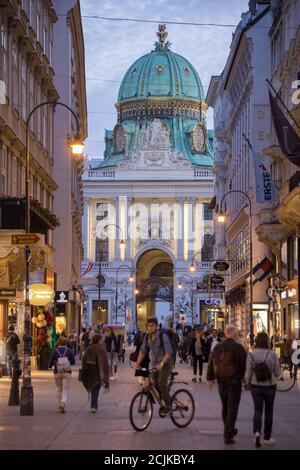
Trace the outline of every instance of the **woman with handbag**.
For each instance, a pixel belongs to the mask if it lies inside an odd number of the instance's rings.
[[[96,333],[92,338],[92,343],[86,350],[82,359],[82,370],[80,371],[79,378],[88,392],[91,393],[91,409],[92,413],[96,413],[98,406],[98,399],[101,386],[102,384],[105,390],[109,391],[109,365],[108,356],[105,348],[100,343],[102,337]]]

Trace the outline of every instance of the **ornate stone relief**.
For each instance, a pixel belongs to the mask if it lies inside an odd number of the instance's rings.
[[[158,119],[154,119],[150,125],[143,127],[140,134],[139,148],[136,154],[126,156],[117,167],[124,169],[157,168],[169,168],[171,169],[192,168],[191,163],[185,159],[182,154],[178,154],[172,149],[170,141],[170,130]]]

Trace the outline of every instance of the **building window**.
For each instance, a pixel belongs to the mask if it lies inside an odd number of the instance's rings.
[[[13,155],[12,160],[12,175],[11,173],[12,179],[12,189],[11,193],[12,197],[17,197],[18,195],[18,191],[17,182],[18,182],[17,178],[18,168],[16,156],[15,158]]]
[[[209,234],[205,234],[203,239],[203,243],[201,251],[201,261],[208,261],[213,259],[213,255],[214,239],[213,235]]]
[[[7,150],[6,146],[3,145],[1,149],[0,156],[0,194],[2,195],[6,195],[7,193]]]
[[[232,261],[231,265],[232,269],[231,274],[233,276],[237,275],[240,271],[244,271],[247,267],[249,262],[249,232],[248,227],[244,227],[238,235],[234,238],[232,242],[230,251],[232,255],[231,257]]]
[[[16,42],[13,42],[12,51],[12,102],[14,107],[18,110],[19,102],[19,90],[18,69],[18,50]]]
[[[22,105],[21,114],[24,121],[26,122],[27,116],[27,68],[25,59],[22,58],[21,73],[21,85],[22,101]]]
[[[213,220],[213,210],[209,208],[209,203],[204,203],[203,206],[203,219],[206,220]]]
[[[283,52],[283,48],[282,29],[282,25],[281,23],[278,27],[276,32],[271,42],[271,60],[272,74],[274,74],[282,60]]]
[[[96,238],[96,252],[95,261],[98,262],[108,262],[109,252],[108,253],[109,247],[109,240],[107,237],[103,239]]]
[[[8,92],[7,93],[8,83],[8,44],[7,27],[3,24],[2,23],[1,30],[1,53],[0,74],[0,79],[4,81],[6,86],[6,95]]]
[[[107,219],[108,215],[108,204],[106,203],[97,203],[96,206],[96,221],[102,221],[103,219]]]
[[[43,207],[44,207],[44,197],[45,191],[43,186],[41,182],[40,184],[40,202]]]
[[[288,271],[288,280],[290,280],[294,279],[298,277],[298,241],[296,236],[292,236],[288,238],[287,243],[288,266],[287,264]]]

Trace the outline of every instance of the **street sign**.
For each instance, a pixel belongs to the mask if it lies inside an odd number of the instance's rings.
[[[26,245],[35,244],[40,241],[40,238],[38,234],[32,233],[25,233],[23,234],[13,234],[11,237],[11,241],[12,245]]]
[[[211,275],[211,283],[214,284],[222,284],[224,282],[224,278],[222,276],[214,274],[215,275]]]
[[[229,264],[225,261],[219,260],[214,263],[213,268],[214,269],[218,271],[227,271],[229,268]]]
[[[16,295],[16,289],[6,289],[2,288],[1,290],[0,288],[0,297],[15,297]]]

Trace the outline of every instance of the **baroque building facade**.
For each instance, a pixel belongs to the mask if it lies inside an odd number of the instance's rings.
[[[14,324],[18,333],[22,336],[23,330],[24,299],[23,292],[25,273],[24,249],[11,245],[11,234],[25,232],[25,212],[26,120],[31,110],[37,105],[45,101],[54,101],[59,98],[54,82],[53,57],[53,28],[58,18],[53,7],[52,1],[24,1],[8,0],[0,5],[1,48],[0,56],[1,103],[0,108],[0,194],[1,214],[0,237],[0,284],[3,294],[0,298],[0,341],[6,336],[8,324]],[[53,211],[53,203],[54,193],[58,187],[53,176],[53,108],[48,106],[39,109],[30,120],[29,142],[30,150],[30,185],[31,207],[31,230],[42,235],[39,243],[32,247],[31,264],[31,281],[45,281],[54,288],[55,284],[55,272],[53,264],[53,231],[59,222]]]
[[[235,189],[245,191],[251,199],[252,215],[253,267],[266,256],[273,263],[274,269],[264,281],[255,283],[253,294],[253,313],[255,332],[265,330],[272,334],[277,327],[281,330],[282,335],[294,333],[299,339],[299,288],[298,283],[299,261],[299,195],[298,191],[299,173],[296,166],[289,162],[280,149],[273,125],[266,79],[269,79],[294,117],[299,122],[299,101],[297,93],[299,74],[299,30],[300,6],[298,1],[255,1],[248,12],[242,15],[242,20],[234,35],[228,60],[221,76],[212,77],[207,97],[207,103],[214,108],[215,140],[214,146],[216,183],[215,187],[216,209],[220,209],[220,201],[227,191]],[[245,333],[249,332],[249,241],[249,208],[245,197],[239,193],[226,197],[224,207],[229,217],[225,229],[215,222],[216,244],[216,254],[232,259],[231,275],[227,287],[226,301],[229,321],[240,327]],[[242,134],[248,138],[253,148],[260,155],[261,163],[268,169],[277,188],[277,196],[275,202],[256,203],[257,190],[251,151]]]
[[[196,285],[211,268],[203,253],[196,257],[197,272],[187,274],[192,256],[199,251],[211,253],[213,237],[212,214],[208,207],[213,191],[213,156],[211,144],[212,134],[206,127],[205,113],[207,108],[200,79],[192,64],[170,49],[165,25],[160,25],[154,50],[135,61],[129,68],[122,81],[116,106],[117,112],[117,122],[113,130],[105,133],[106,146],[103,161],[87,161],[83,177],[84,191],[84,213],[83,224],[85,259],[83,263],[81,281],[87,298],[86,323],[91,325],[102,323],[126,323],[128,328],[144,327],[147,316],[156,313],[160,322],[165,324],[180,320],[181,313],[187,323],[201,322],[201,303],[208,294],[196,292]]]

